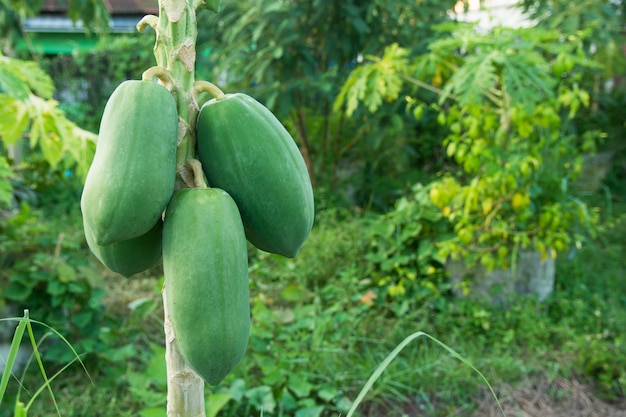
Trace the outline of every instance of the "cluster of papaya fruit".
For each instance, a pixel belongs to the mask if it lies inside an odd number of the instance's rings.
[[[295,256],[312,228],[314,213],[312,187],[304,160],[291,136],[273,114],[259,102],[244,94],[220,94],[202,105],[196,123],[197,159],[190,160],[202,168],[195,173],[206,178],[209,186],[181,187],[177,185],[177,150],[179,123],[175,100],[168,88],[150,80],[128,80],[119,85],[108,100],[102,118],[94,159],[87,175],[81,199],[84,230],[89,248],[106,267],[127,277],[155,266],[162,260],[168,309],[178,348],[189,365],[207,382],[214,385],[220,382],[242,358],[248,342],[250,324],[247,241],[262,250],[288,257]]]

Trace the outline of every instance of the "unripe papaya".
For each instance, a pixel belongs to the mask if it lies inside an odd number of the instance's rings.
[[[84,231],[87,243],[91,251],[102,264],[112,271],[128,277],[148,269],[156,265],[161,258],[162,248],[162,234],[163,222],[159,220],[148,233],[135,238],[110,244],[105,246],[98,245],[95,241],[91,232],[85,224]]]
[[[166,211],[163,232],[163,264],[167,305],[177,346],[186,362],[209,384],[216,385],[239,363],[247,346],[250,329],[250,314],[248,276],[247,247],[243,226],[238,209],[234,201],[225,191],[213,188],[208,189],[194,188],[177,190]]]
[[[148,81],[129,80],[124,82],[117,87],[106,104],[102,118],[94,158],[87,175],[81,201],[81,208],[84,222],[90,229],[95,243],[102,246],[139,237],[148,233],[159,220],[173,193],[176,174],[176,148],[178,129],[178,118],[175,102],[169,90],[158,84]]]
[[[236,202],[241,212],[247,239],[259,249],[289,257],[295,256],[312,228],[314,216],[314,204],[312,186],[305,162],[292,137],[276,117],[263,105],[251,97],[240,93],[227,95],[205,102],[200,111],[197,126],[198,155],[209,184],[227,191]]]

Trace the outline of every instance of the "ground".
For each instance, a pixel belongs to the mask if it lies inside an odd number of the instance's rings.
[[[501,396],[500,401],[507,417],[626,417],[626,399],[613,403],[596,398],[592,385],[573,379],[559,378],[550,381],[540,379],[520,385],[510,390],[507,396]],[[501,417],[502,413],[491,396],[486,394],[485,399],[479,406],[473,417]]]

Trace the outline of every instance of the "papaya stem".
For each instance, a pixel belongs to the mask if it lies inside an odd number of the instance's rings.
[[[165,356],[168,381],[166,413],[168,417],[205,417],[204,394],[204,382],[201,377],[194,372],[185,361],[177,346],[172,324],[171,317],[168,310],[166,288],[162,288],[162,294],[164,310],[164,327],[166,342],[166,351]]]
[[[199,94],[203,92],[207,92],[217,100],[221,100],[225,95],[223,91],[218,87],[214,84],[210,82],[201,80],[202,81],[195,81],[193,91],[197,100]]]
[[[149,68],[142,73],[142,81],[150,81],[154,78],[157,78],[164,86],[170,90],[174,87],[175,81],[169,71],[164,68],[160,66],[154,66]]]
[[[203,171],[201,162],[196,159],[188,159],[186,165],[192,170],[194,179],[194,183],[195,187],[204,189],[208,188],[207,182]]]
[[[177,167],[177,186],[202,186],[203,178],[201,165],[199,169],[186,161],[196,158],[196,124],[199,108],[193,92],[195,73],[197,27],[194,0],[159,0],[159,17],[146,17],[139,22],[137,29],[141,31],[149,25],[155,29],[156,38],[153,50],[157,66],[166,70],[171,77],[171,91],[176,103],[178,115],[178,137],[176,153]],[[167,417],[205,417],[204,394],[204,381],[188,365],[178,350],[170,315],[167,309],[166,290],[163,287],[164,320],[167,378]],[[144,76],[149,78],[161,74],[161,70],[150,69]]]
[[[146,15],[137,23],[136,27],[139,32],[143,32],[147,26],[148,26],[152,27],[155,31],[157,30],[158,22],[159,19],[158,16],[152,15]]]
[[[193,91],[195,72],[197,26],[195,10],[192,4],[192,0],[159,0],[159,14],[156,26],[156,39],[154,49],[154,54],[157,65],[166,68],[171,74],[175,81],[172,93],[176,101],[179,118],[179,136],[177,144],[177,171],[183,172],[187,159],[194,158],[196,141],[195,132],[196,121],[199,109]],[[154,19],[148,18],[147,23],[154,23]]]

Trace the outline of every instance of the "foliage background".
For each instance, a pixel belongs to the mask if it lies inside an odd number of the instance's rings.
[[[525,385],[536,379],[570,378],[592,383],[599,398],[620,402],[626,397],[626,354],[622,331],[626,312],[623,247],[626,173],[624,167],[624,83],[605,90],[602,80],[623,74],[623,6],[600,0],[583,0],[574,7],[565,1],[524,1],[522,6],[535,12],[538,23],[533,35],[503,32],[499,38],[473,36],[444,12],[449,6],[437,1],[404,2],[226,1],[220,14],[200,14],[198,77],[215,81],[227,90],[248,92],[271,107],[291,131],[307,159],[316,184],[316,226],[298,258],[289,260],[250,249],[253,327],[249,350],[241,365],[220,387],[206,387],[208,415],[268,415],[325,416],[343,413],[379,362],[407,335],[419,329],[437,336],[476,364],[505,397],[506,384]],[[575,158],[583,151],[613,152],[613,165],[598,192],[575,194],[596,218],[595,235],[586,235],[581,246],[568,230],[558,262],[555,294],[545,303],[519,298],[507,308],[454,298],[445,274],[440,242],[461,237],[442,208],[434,203],[430,192],[444,171],[460,182],[472,177],[462,164],[471,160],[458,153],[472,123],[481,125],[496,113],[470,111],[480,97],[469,88],[489,85],[511,59],[518,69],[536,68],[525,76],[538,77],[546,91],[531,97],[532,104],[573,92],[582,104],[571,118],[571,103],[551,106],[561,145]],[[81,370],[72,368],[52,386],[62,397],[63,415],[163,416],[165,380],[162,359],[161,271],[158,267],[127,281],[105,270],[89,253],[83,238],[77,203],[82,185],[73,154],[57,150],[63,157],[54,163],[42,144],[55,137],[46,126],[39,141],[18,162],[8,157],[5,129],[0,167],[0,191],[4,197],[0,220],[0,301],[31,310],[31,316],[50,324],[64,333],[84,357],[96,384],[90,386]],[[95,133],[106,98],[122,79],[136,78],[152,63],[150,34],[104,40],[102,47],[90,54],[56,58],[36,57],[46,89],[27,84],[28,93],[54,104],[52,113]],[[414,344],[384,373],[362,407],[361,415],[421,413],[433,416],[472,413],[485,396],[484,387],[471,371],[433,345],[422,341]],[[19,29],[19,18],[36,12],[38,2],[0,1],[3,33]],[[69,360],[69,352],[49,339],[43,346],[47,366],[53,371]],[[95,33],[106,18],[93,2],[72,2],[76,16],[91,16]],[[516,47],[517,55],[485,61],[483,52]],[[23,100],[7,88],[6,77],[0,79],[0,97],[6,102]],[[49,415],[50,403],[43,397],[35,401],[32,415]],[[22,380],[28,388],[40,386],[33,368]],[[475,155],[479,164],[488,151],[497,155],[500,148],[491,143]],[[467,103],[440,100],[442,89],[447,96],[467,94]],[[514,128],[521,131],[537,115],[524,114]],[[351,113],[333,105],[344,92]],[[532,92],[521,88],[512,98],[521,101]],[[585,133],[600,131],[588,148]],[[483,62],[491,62],[491,71],[475,71]],[[555,400],[568,393],[548,392]],[[571,35],[577,42],[556,42]],[[36,68],[19,60],[18,68]]]

